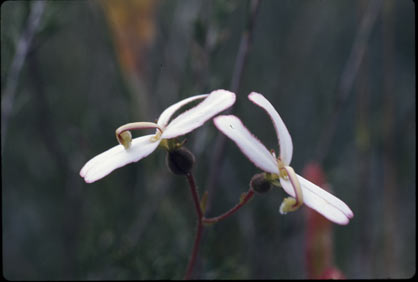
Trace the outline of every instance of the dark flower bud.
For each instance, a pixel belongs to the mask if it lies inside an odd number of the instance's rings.
[[[193,154],[187,149],[183,147],[181,147],[170,151],[169,150],[166,156],[166,163],[169,169],[173,174],[180,175],[184,175],[190,172],[193,166],[195,159]]]
[[[264,193],[269,191],[271,187],[271,183],[267,180],[266,181],[265,174],[263,173],[257,173],[259,174],[255,174],[250,181],[250,187],[255,191],[259,193]]]

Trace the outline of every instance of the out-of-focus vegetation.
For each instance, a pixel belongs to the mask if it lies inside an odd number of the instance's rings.
[[[229,89],[242,34],[247,25],[251,3],[247,1],[45,1],[42,7],[35,1],[7,1],[1,7],[2,159],[2,200],[3,276],[9,280],[183,279],[193,242],[196,219],[186,179],[169,173],[165,165],[165,152],[159,150],[139,162],[119,169],[96,183],[85,184],[78,171],[92,157],[117,144],[114,131],[120,125],[134,121],[154,121],[165,108],[183,98],[221,88]],[[268,116],[246,98],[251,91],[263,93],[277,109],[288,127],[294,143],[293,167],[300,173],[308,162],[319,160],[332,192],[351,207],[355,215],[347,227],[333,224],[333,263],[348,278],[409,278],[416,272],[416,163],[414,2],[385,0],[375,7],[376,18],[370,23],[370,32],[362,39],[362,24],[375,1],[301,1],[262,0],[255,20],[252,39],[233,111],[265,145],[278,151],[275,133]],[[235,215],[205,229],[194,277],[205,279],[299,279],[308,277],[306,257],[307,207],[284,216],[279,214],[278,209],[285,193],[277,188],[266,194],[258,195]],[[210,215],[215,216],[232,207],[248,188],[248,182],[259,170],[227,139],[215,187],[212,191]],[[211,121],[187,136],[187,146],[197,156],[194,172],[201,195],[206,188],[215,141],[219,134]],[[351,59],[350,55],[359,36],[365,46],[356,72],[343,73]],[[344,79],[355,74],[344,103],[338,104]],[[33,29],[27,52],[23,58],[16,58],[19,41],[27,39]],[[39,23],[31,21],[34,9],[39,9]],[[12,66],[16,59],[23,59],[20,69]],[[4,101],[9,102],[10,110],[3,110]]]

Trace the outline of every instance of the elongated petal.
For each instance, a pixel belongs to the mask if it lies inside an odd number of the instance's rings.
[[[247,128],[243,125],[240,119],[233,115],[222,115],[214,118],[214,122],[217,128],[228,137],[235,142],[238,147],[239,147],[243,154],[247,156],[257,167],[266,172],[274,173],[278,174],[278,168],[276,160],[263,144],[253,135],[249,132]]]
[[[110,173],[114,170],[130,163],[136,162],[152,153],[156,149],[160,142],[161,141],[152,142],[151,139],[152,135],[147,135],[133,139],[130,148],[126,150],[122,145],[118,145],[100,154],[93,158],[84,165],[80,172],[80,176],[84,178],[85,182],[90,183],[97,181]]]
[[[317,195],[322,198],[326,201],[333,205],[344,213],[348,218],[352,218],[353,217],[353,213],[351,209],[341,200],[335,196],[311,182],[303,177],[299,175],[297,175],[299,181],[304,189],[303,190],[303,191],[308,190],[312,193]]]
[[[306,205],[311,208],[315,210],[331,221],[332,221],[338,224],[345,225],[349,223],[349,219],[353,217],[353,213],[348,207],[348,206],[339,199],[304,178],[299,175],[296,175],[301,185],[303,193],[303,200]],[[295,197],[295,195],[291,182],[287,180],[280,178],[281,185],[286,192],[293,197]]]
[[[269,101],[261,94],[255,92],[251,92],[248,97],[251,101],[265,110],[270,117],[273,123],[277,135],[280,148],[280,156],[285,165],[289,165],[291,163],[293,151],[293,145],[291,137],[283,121],[278,113]]]
[[[223,90],[216,90],[211,92],[207,98],[196,106],[178,116],[168,124],[161,137],[164,138],[172,138],[186,134],[197,128],[201,126],[208,120],[212,118],[219,113],[233,105],[235,101],[235,94],[229,91]]]
[[[182,100],[172,105],[165,110],[163,112],[160,116],[157,123],[162,128],[166,127],[172,115],[178,110],[185,105],[199,99],[203,99],[207,97],[209,94],[202,94],[200,95],[196,95]]]

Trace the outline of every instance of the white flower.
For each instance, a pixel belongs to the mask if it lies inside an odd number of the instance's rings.
[[[152,153],[156,149],[163,139],[169,139],[184,135],[201,126],[208,120],[217,114],[233,105],[235,101],[235,94],[229,91],[223,90],[216,90],[208,94],[198,95],[187,98],[172,105],[162,112],[157,123],[146,122],[130,123],[120,127],[116,131],[116,137],[121,144],[114,147],[94,157],[84,165],[80,172],[80,176],[84,178],[85,182],[91,183],[100,179],[107,175],[117,168],[124,166],[130,163],[138,161]],[[156,128],[156,133],[132,139],[129,130],[136,129],[144,129],[147,128]],[[198,99],[204,99],[201,103],[179,115],[169,122],[170,119],[177,110],[183,106]]]
[[[302,197],[304,203],[324,216],[335,223],[343,225],[348,224],[349,219],[353,217],[353,213],[349,207],[341,200],[294,172],[290,165],[293,152],[293,146],[291,137],[285,125],[280,116],[268,100],[262,94],[251,92],[248,97],[252,102],[265,110],[272,120],[278,139],[280,150],[280,155],[276,158],[275,154],[268,151],[266,147],[253,135],[249,131],[242,123],[240,119],[233,115],[224,115],[214,118],[214,122],[218,129],[235,142],[242,152],[259,168],[266,172],[272,183],[275,184],[275,179],[280,179],[280,183],[286,193],[295,198],[289,198],[285,199],[280,208],[281,213],[285,213],[292,210],[302,203]]]

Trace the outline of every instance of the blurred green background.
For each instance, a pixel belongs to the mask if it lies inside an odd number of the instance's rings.
[[[7,1],[1,5],[2,160],[2,210],[3,276],[10,280],[183,279],[193,242],[196,218],[186,179],[169,173],[165,165],[165,152],[159,150],[137,163],[131,164],[92,184],[86,184],[79,175],[80,168],[94,156],[117,144],[113,131],[120,125],[135,121],[154,121],[165,108],[181,99],[221,88],[229,90],[242,35],[250,33],[252,40],[247,51],[233,111],[265,145],[278,151],[275,133],[268,116],[246,98],[251,91],[263,93],[277,109],[288,127],[294,143],[293,168],[300,173],[309,161],[319,161],[334,194],[350,206],[356,215],[346,227],[333,224],[333,262],[347,278],[408,278],[416,272],[416,221],[415,26],[414,1],[392,1],[262,0],[255,15],[251,12],[255,1],[173,1]],[[306,266],[306,207],[285,216],[277,213],[285,192],[275,189],[266,194],[259,195],[233,216],[205,229],[194,277],[204,279],[300,279],[308,277]],[[259,170],[245,158],[230,140],[226,140],[211,196],[210,216],[218,215],[233,206],[247,189],[249,180]],[[200,194],[207,190],[218,132],[211,121],[187,136],[187,147],[197,156],[194,171]]]

